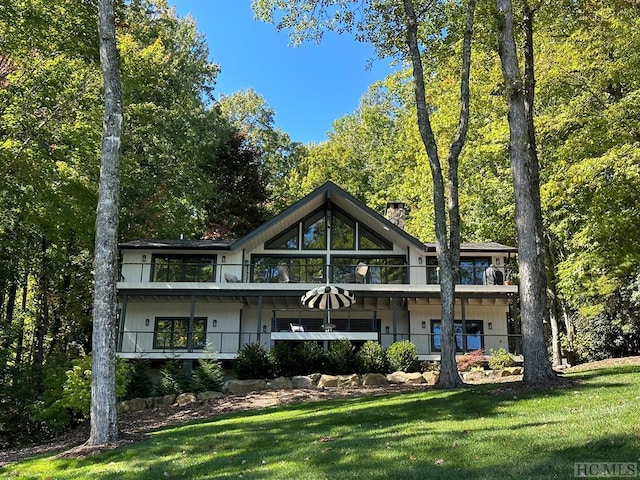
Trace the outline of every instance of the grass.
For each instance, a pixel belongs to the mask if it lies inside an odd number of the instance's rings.
[[[218,417],[153,433],[148,441],[82,459],[41,458],[27,460],[0,468],[0,478],[49,479],[148,479],[176,478],[195,479],[342,479],[346,478],[453,479],[531,479],[574,478],[574,462],[640,462],[640,366],[629,366],[578,373],[570,376],[578,381],[571,387],[518,392],[503,384],[477,386],[453,391],[431,391],[308,403]]]

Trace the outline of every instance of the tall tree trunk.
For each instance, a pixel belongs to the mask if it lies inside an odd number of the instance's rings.
[[[543,330],[544,319],[548,314],[546,298],[546,276],[545,272],[541,206],[540,201],[538,164],[530,150],[534,145],[529,144],[532,133],[528,127],[527,110],[525,104],[525,93],[519,70],[517,52],[514,37],[514,24],[511,0],[495,0],[500,18],[500,55],[507,99],[509,107],[510,149],[511,168],[514,187],[515,210],[518,239],[520,286],[520,298],[523,338],[524,370],[524,381],[528,383],[543,383],[555,378],[547,353]]]
[[[458,372],[455,358],[456,350],[454,322],[455,306],[455,288],[458,276],[460,248],[460,223],[458,197],[458,164],[459,156],[465,141],[468,127],[469,107],[469,77],[471,53],[471,40],[475,7],[475,0],[470,0],[468,4],[463,49],[463,58],[461,76],[461,108],[458,127],[450,148],[448,159],[448,205],[450,229],[447,235],[447,209],[445,203],[445,189],[442,170],[436,143],[431,125],[427,106],[423,66],[419,48],[418,35],[418,21],[412,0],[404,0],[404,7],[407,30],[406,41],[412,63],[418,127],[429,160],[433,183],[433,199],[434,203],[437,259],[440,270],[441,310],[441,365],[438,386],[442,388],[454,388],[463,384]]]
[[[115,390],[115,339],[117,304],[117,244],[119,185],[119,165],[123,112],[118,57],[116,46],[113,0],[98,0],[98,23],[100,58],[104,80],[104,99],[105,105],[101,157],[101,163],[96,225],[95,254],[95,278],[93,310],[91,424],[88,445],[103,445],[116,440],[118,435]]]
[[[50,316],[49,301],[49,272],[47,252],[48,247],[48,243],[44,235],[41,241],[40,264],[40,271],[38,277],[38,290],[37,301],[36,324],[34,330],[34,334],[32,348],[32,361],[35,377],[35,382],[34,389],[39,394],[42,387],[44,358],[45,356],[45,346],[47,334],[49,327]]]

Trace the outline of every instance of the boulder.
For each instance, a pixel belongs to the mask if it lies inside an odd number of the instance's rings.
[[[522,369],[521,367],[509,367],[508,369],[511,373],[513,375],[521,375],[523,374]]]
[[[378,373],[368,373],[363,375],[362,380],[362,386],[389,386],[389,381],[385,375]]]
[[[266,388],[273,390],[288,390],[293,388],[293,384],[291,380],[285,377],[278,377],[271,380],[266,384]]]
[[[439,379],[439,374],[438,372],[428,371],[429,372],[424,372],[422,375],[427,385],[435,385]]]
[[[319,379],[317,384],[318,388],[335,387],[339,386],[338,385],[338,378],[337,376],[329,375],[321,375],[320,379]]]
[[[389,382],[390,383],[397,384],[401,384],[406,383],[406,373],[404,372],[398,371],[388,374],[386,378]]]
[[[131,412],[141,411],[146,409],[146,402],[144,398],[133,398],[135,399],[126,400],[119,403],[117,410],[122,413]]]
[[[323,374],[318,373],[314,373],[308,376],[310,377],[314,385],[317,385],[320,379],[323,375]]]
[[[412,372],[404,374],[406,375],[406,379],[405,383],[410,384],[422,384],[426,383],[426,381],[423,375],[419,372]]]
[[[314,388],[315,384],[313,380],[310,376],[294,376],[292,379],[292,384],[293,388],[300,389],[307,389]]]
[[[153,402],[153,404],[154,408],[159,407],[163,407],[170,406],[174,404],[176,399],[176,395],[174,394],[169,394],[162,396],[158,397],[154,397]]]
[[[465,382],[471,382],[483,380],[485,377],[484,371],[472,371],[470,372],[464,372],[462,373],[462,377]]]
[[[197,397],[199,401],[204,401],[213,400],[221,397],[224,396],[222,392],[216,391],[206,391],[198,394]]]
[[[342,388],[359,387],[361,384],[361,380],[358,374],[352,374],[350,375],[342,375],[338,376],[338,387]]]
[[[192,393],[183,393],[179,395],[178,395],[176,399],[176,404],[180,406],[184,406],[193,403],[197,402],[197,398],[196,394]]]
[[[259,380],[229,380],[224,384],[223,389],[223,393],[233,395],[236,394],[244,394],[256,391],[264,390],[266,386],[266,381],[261,379]]]

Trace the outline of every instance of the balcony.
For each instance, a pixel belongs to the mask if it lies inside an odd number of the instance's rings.
[[[280,258],[279,261],[237,264],[202,262],[184,262],[174,266],[127,262],[120,265],[120,282],[130,284],[156,284],[179,283],[204,284],[311,284],[326,283],[328,278],[329,283],[372,285],[439,285],[439,269],[437,265],[409,265],[394,263],[364,263],[367,259],[359,262],[341,263],[329,265],[316,262],[301,262],[300,258]],[[462,263],[458,285],[472,285],[479,286],[484,284],[483,278],[487,265],[466,265]],[[514,270],[513,266],[497,266],[505,285],[510,285]]]

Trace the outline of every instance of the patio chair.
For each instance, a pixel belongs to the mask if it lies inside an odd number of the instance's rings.
[[[305,331],[303,326],[300,324],[296,324],[290,323],[290,326],[291,332],[303,332]]]
[[[235,275],[231,274],[226,274],[225,272],[224,276],[227,283],[239,283],[241,282],[239,278]]]
[[[362,262],[359,262],[355,269],[355,279],[356,283],[361,283],[359,284],[365,283],[365,278],[368,271],[368,265]]]

